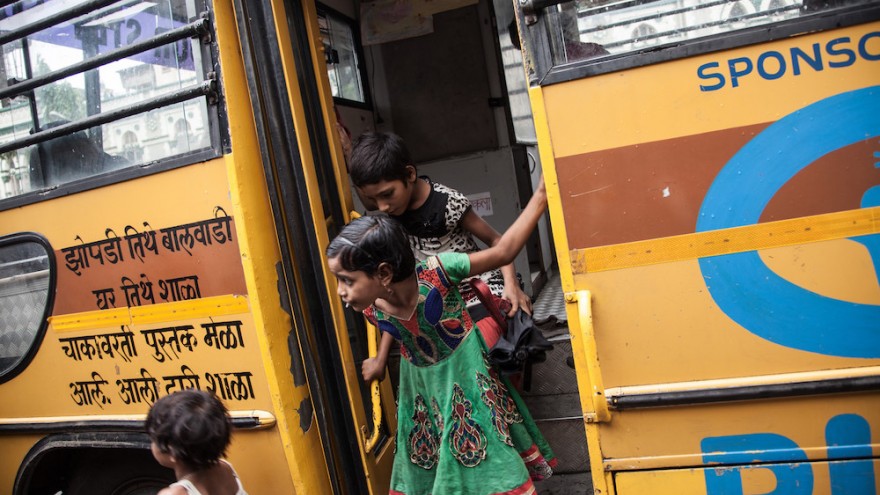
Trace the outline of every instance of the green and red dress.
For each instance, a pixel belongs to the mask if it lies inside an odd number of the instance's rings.
[[[405,322],[372,306],[363,312],[381,331],[390,333],[400,344],[401,356],[398,401],[398,427],[390,493],[394,495],[489,494],[531,494],[535,492],[533,482],[550,476],[556,460],[517,392],[488,363],[486,345],[466,309],[456,285],[469,273],[470,263],[466,253],[442,253],[417,264],[420,299],[413,315]]]

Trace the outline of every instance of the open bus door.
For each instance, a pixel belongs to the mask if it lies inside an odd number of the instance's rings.
[[[525,2],[519,20],[563,286],[565,292],[596,494],[880,493],[880,289],[878,137],[880,133],[880,11],[876,2],[726,1],[640,1]]]
[[[327,242],[347,219],[351,203],[342,157],[332,131],[333,111],[314,3],[289,1],[177,0],[136,3],[118,0],[21,1],[0,8],[0,101],[0,120],[6,123],[0,138],[0,373],[0,484],[2,493],[148,493],[174,482],[174,474],[153,461],[142,418],[156,399],[183,388],[209,389],[227,403],[236,432],[227,454],[250,493],[386,493],[392,454],[389,418],[373,423],[372,398],[360,379],[357,365],[369,348],[360,320],[342,312],[323,254]]]
[[[314,273],[293,275],[292,267],[285,278],[291,288],[307,283],[322,288],[324,295],[321,300],[306,302],[313,319],[323,320],[324,329],[315,332],[318,350],[331,354],[332,359],[320,359],[310,364],[336,385],[325,390],[327,405],[335,403],[350,404],[350,411],[323,411],[331,422],[324,452],[334,458],[328,465],[340,491],[386,493],[390,476],[396,427],[396,413],[390,382],[364,384],[360,374],[360,363],[376,350],[376,334],[367,330],[362,316],[343,309],[335,291],[336,280],[328,271],[324,251],[331,238],[351,219],[353,204],[343,152],[335,127],[336,120],[316,7],[312,1],[275,1],[264,4],[241,1],[234,2],[247,70],[254,76],[248,83],[265,162],[274,164],[267,171],[280,240],[289,244],[281,248],[291,256],[309,253],[296,261],[298,266],[314,266]],[[342,363],[342,369],[327,369],[332,362]],[[355,467],[346,461],[352,456],[361,464]],[[299,234],[312,232],[316,235],[304,240]]]

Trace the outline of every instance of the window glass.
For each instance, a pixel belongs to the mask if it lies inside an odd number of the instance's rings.
[[[32,352],[38,343],[48,301],[50,273],[48,252],[40,242],[24,240],[10,242],[0,238],[0,381],[8,377],[9,372],[16,369]]]
[[[596,59],[641,51],[661,46],[671,45],[725,33],[787,20],[851,4],[867,3],[871,0],[834,0],[830,2],[818,0],[630,0],[618,1],[596,0],[576,0],[545,9],[543,14],[552,38],[549,44],[555,65],[586,59]]]
[[[319,27],[322,35],[330,83],[333,96],[337,98],[362,103],[367,103],[359,60],[360,49],[353,22],[345,17],[331,11],[323,10],[318,13]]]
[[[66,183],[211,147],[208,98],[201,94],[167,106],[144,110],[129,116],[113,116],[121,112],[204,83],[206,71],[201,38],[186,37],[87,69],[76,66],[197,21],[205,8],[203,1],[171,0],[144,2],[123,1],[34,32],[27,28],[51,16],[82,6],[83,0],[32,1],[24,0],[0,9],[0,33],[11,34],[13,39],[3,44],[0,59],[0,92],[37,78],[40,84],[31,90],[17,91],[0,100],[0,147],[40,132],[77,123],[82,119],[112,116],[108,122],[39,143],[27,144],[0,152],[0,199]],[[43,82],[38,78],[69,69],[71,74],[58,80]]]
[[[513,4],[506,0],[494,0],[497,31],[507,95],[516,142],[522,144],[536,144],[537,140],[528,93],[528,84],[524,67],[519,35],[513,9]]]

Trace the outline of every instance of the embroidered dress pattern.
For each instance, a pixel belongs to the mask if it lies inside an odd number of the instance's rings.
[[[419,303],[408,321],[400,321],[373,306],[364,311],[364,315],[381,330],[389,332],[400,343],[401,353],[398,394],[398,422],[390,490],[392,495],[430,495],[453,494],[494,495],[522,495],[535,493],[533,478],[545,475],[541,462],[549,469],[555,460],[551,451],[515,391],[506,380],[488,367],[485,356],[489,349],[464,305],[457,284],[469,273],[470,265],[467,255],[458,253],[444,253],[419,263],[416,271],[419,282]],[[510,442],[504,441],[496,431],[507,426]]]
[[[488,370],[491,381],[487,381],[486,386],[490,387],[493,392],[494,397],[494,405],[503,416],[504,420],[509,424],[522,423],[523,419],[519,412],[516,404],[507,391],[508,389],[501,380],[497,371],[489,365],[486,355],[483,355],[485,365]]]
[[[450,448],[455,458],[463,465],[467,467],[477,466],[486,456],[486,439],[480,426],[471,418],[473,413],[472,403],[464,397],[464,393],[459,385],[455,384],[453,391],[452,404],[452,418],[449,430],[450,442]]]
[[[432,408],[435,420],[435,424],[438,431],[441,432],[444,430],[444,424],[443,417],[441,412],[440,407],[436,399],[437,398],[432,398],[431,402],[432,404]]]
[[[438,458],[438,454],[437,449],[440,442],[438,431],[434,428],[429,417],[428,409],[423,397],[420,394],[415,397],[414,412],[412,419],[415,424],[409,435],[410,458],[411,462],[425,469],[431,469],[436,465]]]
[[[508,422],[501,404],[502,400],[496,383],[489,377],[484,374],[477,371],[476,376],[477,381],[482,390],[481,397],[483,401],[490,409],[490,418],[500,439],[505,443],[513,447],[514,445],[510,435]]]
[[[552,474],[552,467],[543,457],[539,451],[538,447],[533,445],[530,449],[520,455],[525,463],[530,475],[531,479],[535,481],[540,481],[550,477]]]

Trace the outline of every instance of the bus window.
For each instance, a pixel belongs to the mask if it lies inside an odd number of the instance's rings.
[[[539,11],[528,11],[524,20],[532,37],[536,53],[544,52],[547,60],[537,60],[537,78],[557,67],[587,61],[593,67],[589,70],[571,73],[566,79],[627,68],[698,53],[765,41],[812,30],[811,20],[817,22],[832,9],[841,10],[871,3],[866,0],[626,0],[618,1],[596,0],[577,0],[547,7]],[[542,82],[555,82],[562,78],[552,76]]]
[[[369,104],[365,87],[365,78],[360,61],[364,58],[361,52],[360,37],[354,21],[322,5],[318,10],[318,20],[324,47],[329,79],[333,96],[336,100],[357,106],[364,106]]]
[[[21,1],[0,9],[0,42],[3,54],[0,58],[0,164],[0,200],[48,189],[79,190],[144,173],[134,167],[154,163],[176,166],[217,155],[217,108],[215,103],[210,51],[207,47],[208,18],[202,1],[169,0],[161,2],[113,3],[97,10],[85,9],[85,2],[43,2]],[[163,167],[150,167],[155,172]]]
[[[0,239],[0,375],[0,383],[14,377],[14,372],[23,368],[29,358],[37,348],[42,337],[46,313],[50,304],[50,262],[49,253],[44,243],[34,235],[15,235]]]
[[[498,45],[503,66],[503,72],[512,124],[516,142],[520,144],[537,144],[537,139],[527,90],[528,84],[523,68],[523,56],[512,3],[505,0],[492,0],[496,18]]]

